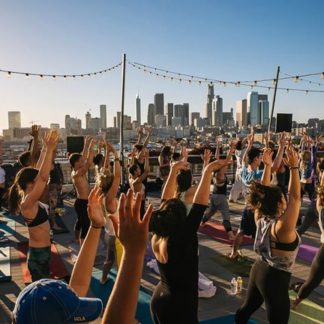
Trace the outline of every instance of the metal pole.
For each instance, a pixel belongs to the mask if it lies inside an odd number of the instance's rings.
[[[278,80],[279,80],[280,66],[278,66],[277,69],[276,77],[275,82],[274,96],[273,97],[272,105],[270,118],[268,122],[268,133],[270,133],[274,110],[276,97],[277,92]]]
[[[124,126],[124,111],[125,83],[126,63],[126,54],[123,54],[122,61],[122,78],[121,99],[121,111],[120,130],[120,151],[121,171],[121,185],[124,185],[125,181],[125,177],[124,156],[124,136],[123,132]]]

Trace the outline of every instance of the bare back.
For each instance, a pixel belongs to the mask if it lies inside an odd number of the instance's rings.
[[[84,199],[84,200],[88,199],[89,194],[90,192],[90,188],[86,174],[80,175],[79,175],[73,171],[72,174],[72,181],[75,187],[78,199]]]

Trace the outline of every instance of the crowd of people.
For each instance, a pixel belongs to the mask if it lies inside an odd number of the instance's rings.
[[[288,323],[290,310],[289,287],[295,261],[301,241],[301,236],[317,218],[321,233],[319,250],[312,263],[309,278],[303,283],[294,287],[298,295],[291,307],[296,307],[320,284],[324,277],[324,160],[315,158],[317,145],[323,138],[312,139],[305,134],[299,146],[293,144],[288,134],[265,134],[263,144],[256,146],[253,132],[245,138],[232,140],[225,145],[216,139],[216,150],[213,154],[209,145],[201,146],[199,150],[203,164],[201,176],[195,183],[188,159],[188,150],[184,144],[173,141],[164,145],[158,158],[161,183],[161,204],[156,210],[146,201],[150,163],[148,145],[152,129],[139,129],[139,137],[129,156],[128,169],[129,190],[125,193],[120,193],[121,168],[123,163],[114,147],[108,141],[85,137],[83,152],[69,155],[72,170],[71,175],[76,194],[74,207],[77,216],[75,226],[75,240],[80,246],[80,252],[74,266],[69,284],[50,279],[51,232],[58,229],[53,212],[62,180],[54,161],[58,139],[57,131],[51,130],[43,139],[40,151],[39,128],[33,127],[31,134],[33,138],[30,149],[19,157],[20,166],[8,193],[8,207],[13,214],[21,214],[28,226],[29,244],[27,263],[33,282],[20,293],[13,314],[13,322],[18,323],[37,323],[46,316],[49,323],[86,322],[102,316],[102,323],[134,323],[138,296],[145,255],[149,241],[160,272],[160,281],[155,288],[151,302],[151,316],[154,323],[198,323],[198,229],[211,219],[218,210],[221,214],[223,225],[229,239],[233,241],[232,250],[228,257],[234,259],[241,256],[240,245],[244,236],[252,236],[257,259],[251,269],[245,300],[235,315],[235,323],[247,323],[252,314],[265,302],[267,318],[270,323]],[[108,274],[116,260],[115,241],[119,240],[123,247],[123,254],[119,265],[115,284],[104,311],[101,299],[87,298],[92,271],[101,234],[104,229],[107,254],[102,273],[101,282],[104,286],[108,280]],[[236,236],[232,230],[229,202],[244,199],[245,205]],[[228,193],[229,178],[225,175],[235,156],[237,168],[234,183]],[[91,190],[87,177],[88,170],[95,164],[96,183]],[[307,214],[300,218],[300,207],[305,192],[309,199]],[[6,192],[5,169],[0,167],[0,191]]]

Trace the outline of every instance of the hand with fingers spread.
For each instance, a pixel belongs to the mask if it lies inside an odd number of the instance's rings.
[[[53,151],[56,149],[58,141],[58,133],[56,131],[52,130],[49,133],[45,134],[43,142],[44,142],[44,145],[48,150]]]
[[[271,166],[272,162],[272,157],[274,153],[272,150],[268,148],[269,149],[265,149],[263,153],[263,157],[262,160],[265,165],[270,166]]]
[[[31,132],[29,133],[33,138],[34,136],[34,138],[39,136],[39,133],[41,126],[36,125],[32,125],[31,130]]]
[[[189,165],[189,163],[185,162],[181,160],[182,161],[178,161],[171,164],[171,168],[173,171],[177,171],[187,169]]]
[[[134,195],[132,190],[128,190],[127,195],[122,194],[119,200],[118,210],[119,218],[119,223],[115,216],[110,216],[114,226],[115,232],[126,252],[139,253],[144,253],[147,247],[148,240],[148,236],[149,222],[153,211],[152,205],[149,205],[142,221],[140,219],[140,211],[142,196],[140,193],[137,193],[134,200]]]
[[[278,143],[279,141],[279,146],[285,146],[286,144],[286,138],[287,140],[286,135],[286,133],[284,132],[280,133],[279,132]]]
[[[104,195],[99,187],[94,187],[91,191],[89,196],[88,199],[88,213],[91,223],[92,227],[99,228],[105,225],[105,221],[103,205],[103,201]]]
[[[204,162],[204,164],[206,164],[207,165],[210,161],[212,154],[211,150],[207,149],[205,149],[204,152],[204,154],[201,154],[201,157]]]
[[[286,158],[283,159],[285,164],[290,168],[294,168],[292,169],[298,168],[299,164],[299,157],[298,153],[294,148],[293,146],[288,146],[286,153]]]
[[[217,171],[223,167],[230,165],[232,163],[230,159],[225,159],[223,160],[216,160],[208,164],[206,168],[206,171],[213,172]]]

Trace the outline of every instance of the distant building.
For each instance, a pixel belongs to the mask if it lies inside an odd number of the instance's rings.
[[[155,115],[155,126],[158,128],[166,127],[166,116],[162,115]]]
[[[147,121],[149,125],[154,126],[155,122],[155,118],[156,112],[155,105],[151,103],[151,104],[148,105],[148,110]]]
[[[107,127],[107,112],[106,105],[100,105],[100,128],[102,129],[106,129]]]
[[[117,128],[117,117],[114,117],[113,120],[113,127],[116,128]]]
[[[89,129],[90,127],[91,113],[88,111],[85,116],[86,124],[86,129]]]
[[[167,118],[167,126],[171,126],[172,124],[172,118],[174,115],[173,111],[174,107],[173,108],[173,103],[167,103],[165,107],[165,114]]]
[[[233,117],[233,113],[232,111],[230,112],[223,112],[223,125],[226,126],[230,127],[234,127],[235,125]]]
[[[172,127],[174,127],[181,126],[182,120],[182,118],[180,117],[173,117],[172,120]]]
[[[260,118],[260,122],[259,124],[263,126],[268,126],[269,120],[269,101],[267,100],[259,100]]]
[[[131,116],[124,115],[124,129],[127,130],[132,130],[132,127]]]
[[[60,129],[60,124],[56,123],[51,123],[50,125],[50,129],[56,129],[56,130]]]
[[[258,93],[254,91],[250,92],[249,92],[247,96],[247,109],[248,125],[253,126],[260,124],[260,112],[258,102]]]
[[[316,129],[318,128],[318,125],[320,121],[318,118],[312,118],[307,120],[309,121],[307,123],[309,128],[310,127]]]
[[[212,126],[222,127],[223,125],[223,100],[219,95],[215,96],[212,102]]]
[[[198,112],[192,112],[191,115],[191,125],[194,126],[194,123],[195,119],[199,119],[200,117],[200,113]]]
[[[247,115],[247,101],[248,100],[244,99],[236,102],[236,118],[237,126],[240,128],[245,128],[248,126]]]
[[[189,126],[189,103],[184,103],[183,106],[183,116],[182,118],[183,126]]]
[[[162,93],[156,93],[154,96],[155,114],[158,115],[164,115],[164,94]]]
[[[141,124],[141,100],[138,94],[136,96],[136,119],[139,124],[140,126]]]
[[[120,128],[121,126],[121,112],[117,112],[117,128]]]
[[[87,129],[89,129],[95,132],[99,132],[99,131],[101,124],[101,119],[97,117],[95,118],[90,118],[89,122],[88,120],[88,125]]]
[[[8,123],[9,129],[20,128],[21,126],[21,112],[19,111],[8,111]]]
[[[81,119],[75,118],[70,117],[70,115],[66,115],[65,118],[65,123],[66,135],[80,135],[81,133],[81,125],[82,127]]]
[[[194,126],[197,128],[201,128],[205,127],[206,122],[206,118],[205,118],[197,117],[199,118],[195,118],[194,121]]]
[[[207,100],[206,109],[206,113],[205,115],[207,119],[208,125],[212,125],[212,104],[214,97],[214,87],[212,83],[208,84],[208,91]]]

